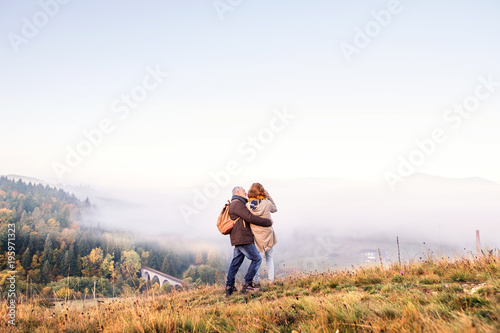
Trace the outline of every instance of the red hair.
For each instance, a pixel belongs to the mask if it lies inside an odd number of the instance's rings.
[[[248,197],[251,198],[257,198],[260,196],[266,198],[268,194],[267,193],[262,184],[258,183],[253,183],[250,188],[248,192]]]

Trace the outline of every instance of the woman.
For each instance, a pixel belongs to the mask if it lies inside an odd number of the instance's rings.
[[[265,258],[268,274],[268,279],[272,282],[274,279],[273,246],[278,242],[272,226],[270,227],[263,227],[252,224],[249,224],[254,235],[255,241],[255,245],[259,253]],[[248,200],[247,207],[253,214],[262,217],[271,219],[271,213],[277,212],[276,206],[273,200],[269,195],[269,194],[260,183],[253,183],[248,192]],[[260,287],[259,278],[259,273],[256,273],[254,280],[254,284],[256,287]]]

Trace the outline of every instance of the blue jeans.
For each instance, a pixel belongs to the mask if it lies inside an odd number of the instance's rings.
[[[254,277],[258,271],[261,265],[262,259],[256,248],[254,244],[238,245],[234,247],[233,258],[229,268],[226,285],[230,287],[235,285],[235,277],[245,257],[252,261],[245,276],[245,283],[252,283]]]

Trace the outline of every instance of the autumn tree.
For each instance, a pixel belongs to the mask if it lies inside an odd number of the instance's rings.
[[[139,255],[133,250],[129,250],[131,251],[126,251],[122,252],[122,256],[120,264],[120,268],[123,275],[127,277],[132,278],[136,276],[137,272],[139,272],[140,268],[141,268],[141,264]]]
[[[115,281],[116,277],[115,265],[114,258],[114,253],[113,255],[108,253],[104,259],[101,265],[102,276],[109,279],[113,282]]]
[[[101,267],[103,260],[103,252],[101,248],[94,248],[89,255],[82,258],[82,272],[83,276],[89,277],[94,276],[100,277],[102,274]]]

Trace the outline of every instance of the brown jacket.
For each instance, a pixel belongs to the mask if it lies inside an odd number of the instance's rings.
[[[268,227],[272,225],[272,221],[269,219],[263,218],[252,214],[243,202],[237,199],[231,201],[229,209],[229,214],[230,218],[237,221],[231,231],[230,236],[232,246],[240,245],[253,244],[254,242],[254,237],[250,227],[250,223],[264,227]]]

